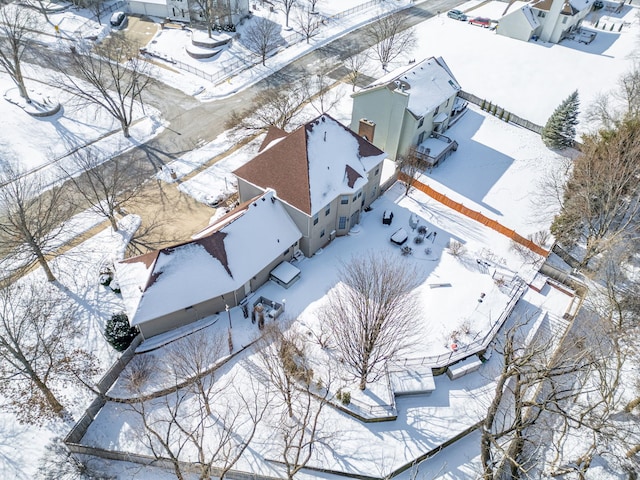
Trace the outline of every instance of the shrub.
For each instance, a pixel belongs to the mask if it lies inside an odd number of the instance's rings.
[[[152,357],[148,354],[144,355],[135,355],[123,373],[123,377],[125,388],[132,393],[139,392],[148,380],[153,370],[153,364]]]
[[[118,351],[123,351],[127,349],[137,334],[137,329],[129,324],[128,316],[124,313],[118,313],[112,315],[111,319],[107,322],[104,333],[106,340]]]
[[[459,241],[455,240],[451,240],[448,245],[448,250],[451,255],[455,257],[460,257],[464,254],[466,250],[463,243]]]
[[[483,99],[481,104],[480,106],[481,110],[484,110],[486,105],[486,100]]]
[[[351,400],[350,392],[348,391],[344,391],[340,390],[336,393],[336,397],[344,406],[349,405]]]

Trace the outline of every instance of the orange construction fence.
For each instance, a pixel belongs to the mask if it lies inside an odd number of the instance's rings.
[[[479,212],[470,209],[462,204],[451,199],[445,195],[438,192],[429,186],[422,183],[415,179],[411,181],[412,187],[416,188],[442,204],[457,211],[466,216],[496,231],[518,243],[526,247],[535,253],[545,257],[549,255],[549,252],[528,239],[520,235],[515,231],[504,226],[495,220],[489,218]],[[411,180],[405,173],[399,173],[398,179],[406,183]]]

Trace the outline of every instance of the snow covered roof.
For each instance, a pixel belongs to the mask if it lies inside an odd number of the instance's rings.
[[[404,92],[409,95],[408,108],[416,117],[420,117],[432,110],[456,94],[461,88],[445,61],[440,57],[432,57],[410,66],[395,70],[377,80],[367,88],[383,85],[400,92]],[[366,92],[365,88],[360,93]]]
[[[117,276],[132,325],[136,325],[208,300],[238,289],[301,238],[301,234],[272,191],[268,191],[246,203],[200,232],[194,240],[123,261],[117,265]]]
[[[594,0],[563,0],[563,5],[560,13],[567,15],[574,15],[586,9],[590,9]],[[550,11],[551,7],[554,2],[560,0],[533,0],[530,5],[534,8],[545,11]]]
[[[323,114],[280,139],[277,132],[267,136],[259,154],[250,161],[233,172],[237,176],[252,184],[264,189],[271,188],[275,190],[279,198],[308,215],[313,215],[322,209],[339,195],[353,193],[367,183],[367,173],[386,158],[386,154],[381,150],[340,123],[327,114]]]

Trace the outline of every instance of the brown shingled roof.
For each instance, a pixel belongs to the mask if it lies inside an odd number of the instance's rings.
[[[361,178],[361,175],[350,166],[346,164],[345,172],[348,182],[348,186],[352,189],[355,183],[358,178]]]
[[[274,126],[270,126],[264,139],[258,151],[260,152],[270,145],[273,141],[283,137],[287,136],[287,132],[279,128]]]
[[[252,184],[264,189],[270,188],[276,191],[277,196],[284,201],[311,216],[311,194],[309,172],[309,163],[307,146],[308,136],[307,132],[312,131],[317,119],[315,119],[289,133],[280,141],[259,152],[253,159],[233,172],[237,176]],[[383,151],[327,114],[323,114],[319,118],[324,116],[332,120],[358,141],[358,158],[382,155]],[[349,166],[346,172],[349,182],[351,188],[358,177],[352,178],[353,174],[360,176],[352,167],[353,173],[349,173]],[[266,144],[266,138],[262,146]]]
[[[250,161],[233,172],[237,176],[264,189],[271,188],[275,190],[279,198],[302,211],[310,215],[311,203],[309,184],[309,172],[307,154],[306,131],[303,125],[289,134],[279,142],[264,150]]]

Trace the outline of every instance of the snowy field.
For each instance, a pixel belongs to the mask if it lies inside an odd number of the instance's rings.
[[[450,332],[465,320],[472,319],[472,328],[481,328],[490,316],[495,319],[507,296],[497,290],[488,272],[480,269],[474,259],[490,250],[504,256],[505,264],[525,275],[531,275],[531,269],[510,251],[507,239],[467,218],[442,208],[417,191],[406,197],[402,186],[398,184],[373,204],[373,211],[364,214],[357,232],[337,239],[319,254],[298,264],[302,274],[301,279],[288,290],[270,282],[255,292],[255,296],[286,300],[286,317],[299,319],[293,327],[303,332],[320,328],[315,313],[323,304],[326,292],[336,284],[336,267],[353,255],[369,251],[379,255],[396,257],[415,266],[422,283],[419,292],[424,316],[416,333],[415,355],[421,356],[430,349],[435,352],[447,350]],[[349,473],[381,475],[396,469],[450,437],[479,421],[493,385],[491,380],[500,367],[499,357],[495,355],[479,371],[454,381],[443,375],[435,378],[436,390],[430,395],[421,395],[396,400],[398,420],[376,424],[364,424],[331,408],[323,413],[323,433],[337,435],[341,440],[332,445],[332,452],[319,446],[311,464]],[[88,431],[83,443],[107,448],[146,453],[136,435],[138,420],[125,406],[109,403]],[[401,225],[409,230],[408,220],[411,213],[420,217],[420,223],[439,234],[430,245],[432,252],[430,259],[420,255],[402,256],[398,247],[389,242],[389,235]],[[546,286],[540,295],[529,289],[516,308],[514,317],[531,319],[547,308],[560,316],[568,309],[571,298]],[[277,470],[264,459],[274,458],[273,427],[266,421],[250,454],[243,457],[238,467],[255,473],[276,474]],[[346,377],[341,377],[338,386],[351,392],[353,407],[357,413],[371,405],[384,406],[384,385],[373,385],[363,393]],[[252,349],[242,353],[217,374],[218,382],[233,377],[234,386],[250,380],[249,365],[259,364]],[[246,345],[258,335],[257,327],[244,317],[238,307],[231,311],[235,348]],[[450,239],[459,239],[465,243],[467,254],[457,259],[444,250]],[[226,313],[223,318],[197,333],[209,337],[225,333]],[[152,355],[152,364],[160,366],[172,344],[143,355]],[[152,377],[145,394],[168,385],[160,377]],[[384,210],[394,210],[392,226],[381,225],[381,215]],[[443,288],[430,290],[428,285],[433,282],[450,284]],[[120,396],[127,393],[118,383],[111,393]],[[480,290],[485,290],[487,303],[478,303]],[[268,418],[278,418],[275,410]],[[358,447],[367,444],[366,452]]]
[[[477,271],[476,257],[490,253],[493,258],[504,259],[510,269],[521,270],[522,264],[505,238],[413,191],[408,198],[397,185],[367,213],[357,234],[336,240],[320,255],[299,264],[304,276],[293,289],[285,291],[275,284],[265,284],[260,294],[286,300],[288,314],[300,317],[302,328],[313,328],[314,311],[335,282],[335,266],[354,253],[369,249],[400,256],[398,249],[390,245],[387,238],[399,225],[408,229],[409,211],[421,216],[423,224],[439,233],[428,254],[420,250],[405,259],[421,267],[424,283],[451,283],[449,290],[424,288],[425,328],[419,332],[423,347],[445,352],[452,332],[473,315],[480,326],[505,302],[485,273]],[[578,88],[584,110],[597,94],[613,88],[620,74],[631,66],[629,55],[638,46],[636,6],[625,7],[623,21],[631,23],[620,32],[599,32],[595,41],[587,46],[570,41],[557,45],[515,41],[440,15],[416,27],[421,47],[397,62],[433,55],[442,55],[465,90],[483,97],[535,122],[542,124],[561,100]],[[539,181],[560,157],[543,147],[537,136],[471,108],[457,125],[445,133],[462,145],[457,152],[421,181],[525,235],[548,225],[548,215],[539,222],[535,196]],[[314,461],[377,476],[424,452],[447,436],[476,422],[482,413],[481,402],[493,385],[486,380],[494,374],[500,359],[496,356],[479,371],[454,382],[443,376],[436,378],[436,391],[431,396],[398,400],[399,421],[368,428],[333,410],[327,412],[327,423],[338,432],[341,440],[336,457],[321,457],[329,453],[321,449]],[[140,119],[132,131],[135,142],[126,144],[111,122],[92,111],[67,105],[56,117],[40,120],[28,117],[7,102],[0,102],[1,134],[4,163],[17,158],[20,169],[37,169],[72,147],[92,143],[107,157],[152,137],[162,126],[158,117]],[[55,262],[55,271],[72,298],[83,305],[82,323],[86,325],[86,346],[99,356],[104,369],[118,356],[101,338],[105,319],[121,306],[119,298],[96,283],[96,271],[104,260],[121,255],[122,237],[103,232]],[[0,444],[0,478],[34,479],[38,461],[49,438],[64,436],[70,427],[70,422],[51,423],[40,429],[16,424],[13,416],[0,413],[0,430],[6,441]],[[249,70],[197,96],[204,99],[227,95],[251,84],[282,67],[284,63],[364,22],[371,12],[332,24],[307,47],[304,41],[268,60],[267,66]],[[428,461],[420,471],[434,478],[473,478],[477,469],[477,438],[470,436]],[[229,188],[230,172],[252,157],[260,139],[180,186],[198,199]],[[140,448],[127,438],[126,416],[109,416],[105,410],[86,439],[107,448]],[[172,165],[181,177],[227,149],[227,142],[234,139],[225,134],[209,145],[186,156]],[[65,37],[103,35],[109,30],[69,10],[55,18]],[[541,296],[529,291],[516,309],[525,316],[544,307],[561,314],[568,299],[547,288]],[[131,464],[108,468],[122,479],[173,478],[164,472],[145,470]],[[237,345],[249,344],[256,333],[236,308],[232,312]],[[161,78],[192,93],[203,85],[203,80],[188,74],[163,74]],[[255,454],[266,474],[273,472],[262,461],[270,456],[270,428],[263,429]],[[463,241],[468,251],[465,262],[446,254],[446,241],[452,238]],[[350,119],[349,87],[343,87],[345,100],[332,116],[347,125]],[[87,394],[73,390],[71,411],[77,420],[89,398]],[[394,209],[395,216],[391,228],[380,225],[380,214],[385,208]],[[479,292],[495,296],[496,304],[489,301],[476,311]],[[469,15],[490,15],[497,8],[488,3]],[[371,61],[364,72],[375,77],[382,73],[378,63]],[[30,82],[40,89],[47,72],[39,71]],[[326,2],[342,10],[362,1]],[[6,76],[0,74],[0,89],[12,87]],[[53,45],[62,42],[51,34],[41,37]],[[476,1],[463,5],[463,10],[480,3]],[[239,378],[246,374],[238,365]],[[84,219],[74,228],[83,229]],[[206,331],[221,327],[214,323]]]

